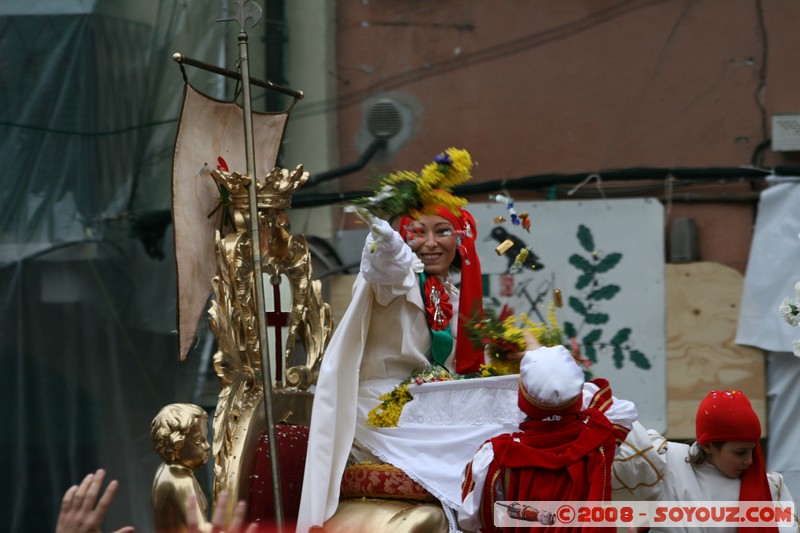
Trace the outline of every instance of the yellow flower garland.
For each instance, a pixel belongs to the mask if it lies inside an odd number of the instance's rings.
[[[396,427],[398,423],[404,405],[413,398],[407,389],[409,382],[405,382],[392,390],[380,396],[381,404],[374,408],[368,413],[367,424],[376,427]]]
[[[418,384],[429,382],[448,381],[462,378],[458,375],[450,373],[447,369],[438,365],[431,365],[426,369],[405,380],[392,390],[379,396],[380,404],[369,411],[367,420],[367,424],[376,427],[396,427],[405,404],[414,399],[407,389],[410,382]]]

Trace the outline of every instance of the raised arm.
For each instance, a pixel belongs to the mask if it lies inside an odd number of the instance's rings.
[[[361,272],[366,280],[376,285],[394,285],[403,283],[415,264],[416,257],[409,246],[403,241],[399,233],[392,228],[387,222],[381,219],[372,218],[370,226],[371,230],[366,239],[361,261]]]
[[[661,494],[661,487],[667,468],[666,448],[668,443],[664,437],[655,432],[646,430],[639,422],[634,422],[626,439],[620,447],[613,463],[612,478],[612,488],[616,491],[620,491],[621,497],[631,494],[643,499],[655,499]]]

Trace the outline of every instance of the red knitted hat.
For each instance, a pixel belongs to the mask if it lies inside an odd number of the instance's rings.
[[[772,497],[762,452],[760,447],[761,427],[759,420],[748,399],[741,391],[724,390],[709,392],[699,406],[696,418],[696,435],[699,444],[706,445],[715,442],[736,441],[756,443],[752,457],[753,461],[751,465],[742,475],[739,496],[739,501],[771,501]],[[740,527],[739,532],[756,531],[756,528]],[[759,528],[758,532],[778,531],[776,528]]]
[[[482,311],[482,299],[483,295],[481,266],[475,245],[477,230],[473,216],[466,210],[460,208],[458,216],[448,208],[440,205],[433,214],[447,219],[454,227],[456,231],[463,232],[458,250],[461,260],[461,278],[459,304],[459,313],[456,332],[456,372],[460,374],[466,374],[478,372],[484,361],[483,351],[474,347],[470,339],[465,325],[471,317]],[[404,215],[399,221],[399,232],[404,241],[408,241],[409,233],[407,226],[415,220]]]
[[[698,443],[705,445],[715,442],[733,441],[754,442],[759,442],[761,435],[761,424],[748,399],[741,391],[724,390],[722,391],[711,391],[700,403],[696,417],[696,435]]]

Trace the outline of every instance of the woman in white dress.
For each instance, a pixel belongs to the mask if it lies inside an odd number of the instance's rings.
[[[348,521],[339,501],[342,475],[348,462],[388,463],[400,469],[442,503],[428,505],[434,509],[414,527],[407,527],[415,521],[406,516],[402,530],[437,531],[457,530],[455,511],[460,506],[461,471],[481,444],[493,435],[515,430],[516,424],[467,424],[447,427],[373,427],[366,423],[369,411],[381,403],[379,397],[433,362],[461,375],[477,372],[485,361],[483,352],[468,340],[464,323],[481,309],[482,282],[479,258],[475,250],[476,229],[474,219],[466,210],[441,206],[433,214],[400,219],[398,232],[383,220],[370,219],[371,231],[363,248],[360,272],[353,287],[352,300],[326,351],[316,387],[297,533],[303,533],[328,521],[339,510],[338,517],[328,523],[325,530],[336,530]],[[460,276],[460,288],[455,287],[454,274]],[[362,522],[365,532],[370,526]]]

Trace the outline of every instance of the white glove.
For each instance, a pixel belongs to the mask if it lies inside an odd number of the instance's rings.
[[[376,218],[373,217],[370,223],[370,229],[377,239],[375,240],[389,240],[393,238],[395,231],[388,222],[382,219]]]
[[[356,215],[369,226],[372,233],[374,242],[383,239],[390,239],[394,230],[391,227],[385,220],[376,217],[366,209],[362,208],[352,208],[346,210],[350,212],[355,212]]]
[[[361,271],[367,281],[381,285],[393,285],[402,284],[411,271],[417,272],[425,267],[402,239],[399,233],[392,228],[389,223],[384,220],[374,217],[369,218],[370,231],[367,236],[364,249],[362,253]]]

